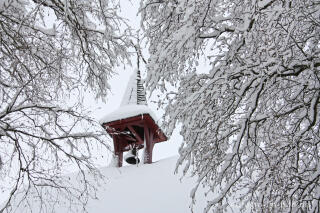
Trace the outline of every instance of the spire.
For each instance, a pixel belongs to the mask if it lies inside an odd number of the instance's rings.
[[[146,99],[146,95],[141,78],[140,71],[141,70],[135,70],[131,76],[128,83],[126,90],[121,103],[121,106],[130,105],[147,105]]]

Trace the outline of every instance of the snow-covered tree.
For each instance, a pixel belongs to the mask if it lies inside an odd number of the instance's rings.
[[[150,45],[150,55],[147,81],[150,90],[159,89],[165,92],[169,84],[177,86],[177,91],[167,92],[165,122],[168,132],[172,131],[175,124],[182,123],[181,133],[184,139],[180,152],[179,164],[186,162],[186,168],[199,176],[198,184],[190,196],[194,198],[197,187],[203,184],[209,186],[214,197],[208,203],[206,212],[213,210],[220,212],[238,204],[244,209],[256,212],[320,212],[320,206],[320,122],[320,1],[316,0],[167,0],[144,0],[141,4],[143,26]],[[207,70],[199,70],[198,65],[207,59]]]
[[[128,38],[130,34],[129,30],[121,30],[126,23],[117,14],[119,7],[117,0],[95,0],[91,1],[77,0],[0,0],[0,181],[1,196],[8,194],[7,200],[0,207],[0,212],[11,211],[10,205],[13,201],[17,205],[21,199],[26,206],[25,213],[30,204],[27,200],[31,197],[39,201],[39,212],[53,212],[58,199],[64,201],[66,205],[72,204],[79,205],[85,204],[89,194],[95,190],[94,184],[88,179],[87,174],[91,173],[98,177],[100,173],[95,168],[92,162],[90,151],[92,147],[104,147],[108,148],[106,139],[99,124],[80,113],[81,108],[81,88],[85,86],[93,90],[98,98],[105,97],[109,87],[107,81],[113,73],[113,68],[121,63],[127,62],[129,56],[127,50],[129,46]],[[78,176],[80,185],[64,176],[63,172],[67,166],[76,167],[81,171]]]

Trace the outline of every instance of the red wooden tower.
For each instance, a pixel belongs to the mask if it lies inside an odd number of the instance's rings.
[[[115,111],[104,117],[101,121],[102,125],[113,139],[114,151],[118,159],[118,166],[121,167],[123,159],[123,152],[130,152],[126,155],[132,155],[133,157],[129,157],[126,159],[128,163],[134,164],[139,163],[133,159],[137,159],[136,152],[140,149],[144,148],[144,163],[152,163],[152,152],[155,143],[166,141],[168,139],[157,124],[152,111],[148,108],[145,95],[145,92],[142,84],[139,70],[134,72],[130,80],[120,107]]]

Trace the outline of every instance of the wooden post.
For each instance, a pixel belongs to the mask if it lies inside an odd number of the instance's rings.
[[[117,135],[113,135],[114,149],[115,154],[117,157],[117,162],[118,160],[117,165],[118,167],[122,167],[123,161],[123,150],[122,152],[121,147],[120,145],[121,141],[119,137]]]
[[[152,162],[152,154],[153,142],[153,138],[150,133],[151,133],[149,128],[145,125],[144,127],[144,131],[146,143],[146,147],[144,149],[144,163],[147,164],[151,164]]]
[[[117,157],[118,155],[118,167],[122,167],[123,161],[123,152],[118,152]]]
[[[154,142],[153,135],[152,131],[150,129],[149,133],[149,137],[150,143],[149,150],[150,164],[152,163],[153,153]]]

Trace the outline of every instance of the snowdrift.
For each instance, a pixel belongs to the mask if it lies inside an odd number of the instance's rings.
[[[173,157],[149,164],[132,165],[119,168],[113,167],[102,168],[102,173],[106,178],[106,183],[100,186],[97,195],[97,199],[90,199],[88,202],[88,212],[91,213],[186,213],[191,212],[190,206],[191,202],[190,193],[196,182],[196,178],[187,177],[181,178],[181,174],[174,174],[175,165],[178,157]],[[27,204],[19,203],[19,207],[13,205],[14,212],[21,213],[30,212],[29,207],[31,207],[33,213],[44,212],[39,207],[37,200],[28,199]],[[203,189],[199,189],[197,200],[193,213],[198,213],[203,212],[206,202]],[[55,208],[52,212],[57,213],[67,213],[77,211],[71,206],[62,203],[56,203]]]

